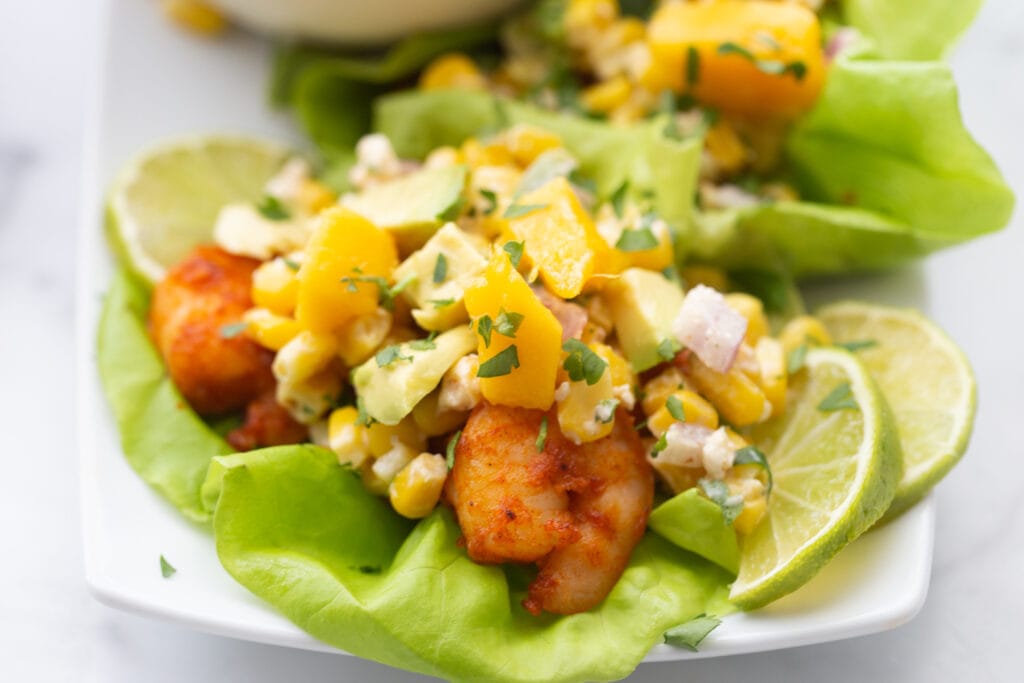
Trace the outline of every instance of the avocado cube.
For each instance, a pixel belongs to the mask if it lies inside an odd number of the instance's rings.
[[[610,286],[608,292],[608,301],[620,345],[636,372],[641,372],[668,360],[661,354],[667,339],[673,345],[672,324],[682,305],[684,296],[682,289],[658,272],[637,268],[631,268],[624,271]]]

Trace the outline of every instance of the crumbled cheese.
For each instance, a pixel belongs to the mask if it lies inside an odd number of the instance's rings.
[[[628,384],[622,384],[613,386],[613,396],[618,399],[620,404],[626,409],[630,411],[633,410],[636,401],[632,386]]]
[[[725,428],[719,428],[710,435],[704,444],[702,456],[702,464],[709,477],[713,479],[722,479],[732,466],[735,455],[735,447]]]
[[[671,425],[665,435],[666,448],[656,455],[657,461],[664,462],[683,467],[696,468],[702,466],[704,445],[711,432],[707,428],[694,424],[677,422]]]
[[[477,354],[469,354],[459,359],[454,366],[447,371],[442,379],[441,388],[438,400],[438,412],[457,411],[470,411],[479,404],[482,398],[479,380],[476,375],[479,367],[479,359]]]
[[[376,133],[362,136],[356,146],[356,162],[349,172],[349,180],[357,188],[361,190],[373,185],[400,177],[414,170],[418,165],[413,162],[403,161],[396,154],[389,140],[384,134]]]
[[[214,229],[214,241],[224,250],[234,254],[265,260],[303,248],[308,240],[312,230],[306,220],[300,218],[277,221],[266,219],[252,204],[238,203],[225,205],[220,211]]]
[[[312,177],[312,169],[308,162],[301,158],[295,157],[287,161],[278,173],[267,182],[264,187],[265,193],[274,197],[294,210],[301,204],[301,194],[306,184]]]
[[[372,470],[375,475],[386,483],[390,483],[400,471],[413,460],[417,453],[399,440],[397,436],[393,436],[391,440],[392,448],[377,459],[372,466]]]
[[[571,389],[570,383],[566,381],[561,383],[557,388],[554,395],[556,402],[562,402],[567,399],[570,393]]]
[[[611,421],[614,417],[617,404],[613,401],[601,401],[598,405],[595,411],[595,420],[600,423],[605,424]]]

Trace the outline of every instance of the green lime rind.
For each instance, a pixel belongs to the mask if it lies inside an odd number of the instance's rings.
[[[852,354],[841,349],[825,348],[808,351],[805,371],[794,377],[784,417],[753,430],[752,439],[764,448],[776,476],[767,518],[741,543],[740,572],[730,592],[730,601],[746,610],[759,608],[792,592],[811,580],[840,550],[877,522],[891,505],[902,470],[902,457],[894,416],[866,367]],[[818,408],[823,398],[843,382],[847,382],[860,409],[823,412]],[[811,506],[793,494],[800,487],[835,500],[828,509]],[[828,439],[839,439],[838,449],[827,443]],[[795,456],[797,465],[786,466]]]
[[[857,355],[866,365],[893,409],[903,450],[904,470],[893,501],[883,520],[891,520],[918,502],[959,462],[965,452],[972,433],[977,401],[977,384],[969,362],[964,353],[947,334],[924,316],[913,309],[895,308],[844,300],[823,308],[817,313],[837,343],[870,340],[876,344],[857,351]]]
[[[105,230],[113,252],[121,264],[146,283],[153,284],[161,279],[167,267],[179,261],[195,245],[210,241],[220,208],[232,202],[256,202],[262,197],[264,185],[280,168],[290,153],[283,146],[248,138],[216,135],[174,139],[144,152],[123,167],[111,187],[105,209]]]

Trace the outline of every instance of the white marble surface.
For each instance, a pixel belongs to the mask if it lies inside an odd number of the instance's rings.
[[[0,681],[383,681],[418,679],[369,662],[228,640],[123,614],[98,605],[86,592],[81,567],[72,394],[74,229],[78,214],[79,195],[80,145],[96,37],[93,2],[32,3],[0,1],[0,360],[0,425],[8,445],[0,458]],[[1019,636],[1024,630],[1024,589],[1019,575],[1024,566],[1024,470],[1017,462],[1024,454],[1019,426],[1024,406],[1024,362],[1021,358],[1024,319],[1024,222],[1021,212],[1007,231],[933,258],[924,266],[864,281],[866,296],[876,291],[890,301],[922,300],[921,285],[927,279],[926,306],[966,349],[979,376],[981,402],[974,440],[965,460],[938,489],[938,517],[932,589],[922,613],[910,624],[883,634],[838,643],[722,659],[641,666],[632,679],[649,682],[686,680],[849,681],[1017,680]],[[967,120],[1019,193],[1024,192],[1024,93],[1018,88],[1024,68],[1024,5],[1017,0],[991,0],[953,58]],[[980,296],[999,299],[1003,307],[975,305]]]

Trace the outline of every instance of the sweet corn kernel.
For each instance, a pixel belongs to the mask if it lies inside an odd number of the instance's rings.
[[[251,293],[254,304],[258,307],[266,308],[274,313],[285,316],[290,316],[294,311],[297,299],[298,287],[297,273],[298,267],[292,259],[275,258],[262,264],[253,271]]]
[[[399,441],[395,440],[393,447],[374,461],[371,470],[380,481],[390,484],[401,470],[405,468],[413,459],[417,452]]]
[[[374,461],[367,459],[359,470],[360,478],[365,489],[374,495],[383,496],[388,495],[390,481],[386,481],[377,475],[373,469]]]
[[[265,308],[255,308],[247,310],[243,316],[243,321],[247,323],[246,334],[260,345],[271,350],[278,351],[303,331],[301,327],[293,318],[278,315]]]
[[[399,444],[413,450],[421,450],[425,444],[425,438],[419,431],[411,418],[407,418],[395,425],[386,425],[379,423],[374,423],[367,428],[367,445],[370,455],[376,458],[380,458],[395,448]]]
[[[459,152],[465,158],[465,163],[473,169],[483,166],[510,166],[514,164],[514,159],[505,145],[498,142],[483,143],[477,139],[471,138],[464,142]]]
[[[468,412],[442,411],[438,409],[440,390],[435,390],[429,394],[416,405],[412,413],[412,417],[418,429],[425,435],[429,437],[439,436],[453,432],[463,425],[468,417]]]
[[[394,509],[403,516],[412,519],[425,517],[437,506],[448,474],[445,458],[439,455],[422,452],[399,472],[389,486],[389,498]]]
[[[603,113],[610,113],[628,102],[632,87],[628,79],[622,74],[611,79],[586,88],[581,95],[582,104],[588,111]]]
[[[544,129],[524,124],[519,124],[509,129],[503,136],[508,149],[515,161],[520,167],[525,168],[544,152],[562,146],[562,142],[558,135]]]
[[[164,14],[180,26],[200,35],[212,36],[221,33],[227,26],[224,16],[208,4],[197,0],[162,0],[161,5]]]
[[[787,323],[778,337],[787,355],[803,344],[820,345],[826,346],[832,344],[832,338],[820,320],[812,316],[805,315],[794,318]]]
[[[328,446],[336,455],[340,464],[348,464],[356,468],[360,468],[370,455],[368,445],[367,428],[359,422],[358,410],[350,405],[333,410],[328,419]]]
[[[677,398],[682,406],[685,422],[698,424],[713,430],[717,429],[719,425],[719,417],[713,406],[704,398],[690,390],[680,390],[670,394]],[[648,427],[655,436],[659,436],[667,430],[676,419],[667,408],[667,401],[648,418]]]
[[[767,511],[767,490],[763,479],[765,475],[763,469],[755,465],[742,465],[733,468],[724,479],[732,496],[740,496],[743,500],[743,507],[741,512],[734,521],[733,525],[737,532],[743,534],[748,534],[752,532],[764,517]]]
[[[462,159],[458,150],[450,146],[443,146],[434,149],[428,155],[424,161],[424,167],[429,169],[442,168],[454,165],[461,163]]]
[[[745,341],[752,346],[756,345],[758,341],[768,333],[768,323],[761,300],[751,295],[743,293],[731,293],[725,295],[726,304],[739,313],[746,319],[748,324],[745,336]]]
[[[337,348],[337,341],[334,335],[326,333],[315,333],[305,329],[297,335],[281,348],[274,359],[272,366],[273,373],[278,382],[296,385],[324,370],[335,356]]]
[[[644,414],[650,417],[665,404],[669,396],[685,386],[685,379],[677,367],[670,367],[646,383],[643,387],[641,404]]]
[[[707,130],[704,140],[705,148],[712,158],[719,169],[728,174],[733,174],[742,169],[747,160],[747,151],[742,141],[734,128],[724,120],[720,120]]]
[[[338,353],[347,366],[354,367],[366,361],[385,340],[392,328],[393,317],[391,313],[379,307],[374,312],[356,318],[347,324],[338,335]]]
[[[719,373],[709,368],[696,358],[691,358],[687,375],[691,379],[701,395],[707,397],[717,410],[728,422],[741,427],[761,422],[770,417],[772,408],[761,388],[741,370],[735,366],[726,373]]]
[[[691,288],[701,283],[718,291],[726,291],[728,288],[728,277],[725,271],[716,267],[697,265],[691,265],[683,268],[680,274],[685,283],[687,288]]]
[[[463,53],[448,53],[434,59],[424,70],[419,81],[419,87],[424,90],[450,88],[485,89],[487,84],[486,79],[471,59]]]
[[[755,348],[755,352],[760,368],[760,385],[772,407],[772,416],[777,416],[784,413],[788,380],[786,364],[786,357],[782,343],[772,337],[763,337],[758,342]]]
[[[595,342],[588,344],[594,351],[599,356],[608,364],[613,387],[613,394],[627,410],[632,410],[635,404],[635,398],[633,387],[636,379],[630,363],[613,348],[602,343]]]
[[[608,435],[614,427],[615,412],[617,405],[611,372],[606,368],[596,383],[590,385],[585,381],[566,381],[561,384],[555,394],[559,426],[563,434],[575,443],[579,444],[594,441]]]
[[[315,423],[327,414],[341,390],[341,376],[334,367],[329,368],[298,382],[279,381],[276,390],[276,400],[299,422],[309,425]]]
[[[318,181],[311,179],[306,179],[302,184],[299,189],[297,200],[301,207],[309,214],[315,214],[332,205],[336,202],[337,196],[327,187]]]
[[[588,31],[610,27],[620,14],[616,0],[571,0],[565,12],[563,21],[570,41],[576,35],[584,34]]]

